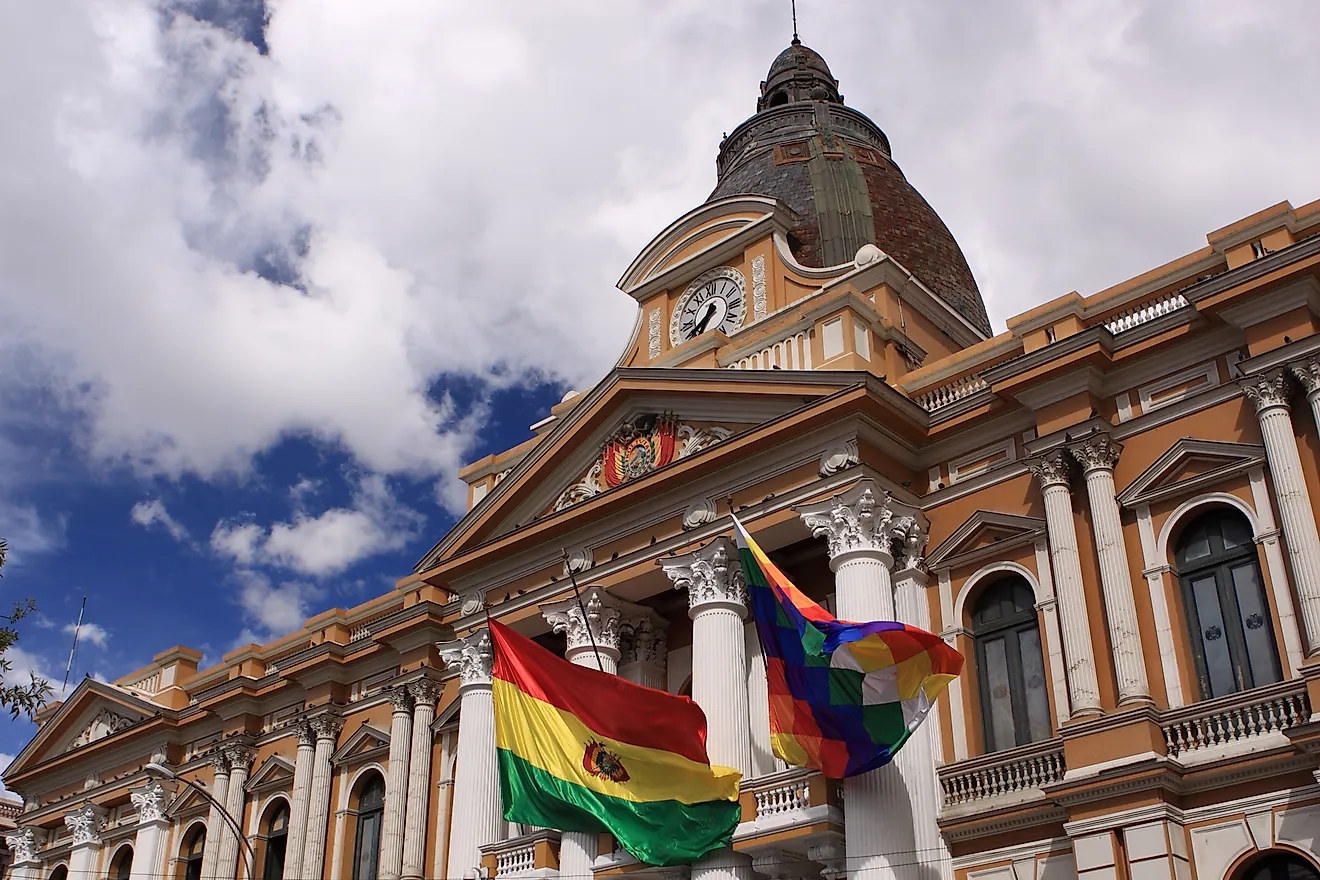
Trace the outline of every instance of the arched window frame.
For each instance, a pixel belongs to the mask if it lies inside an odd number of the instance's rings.
[[[1313,853],[1308,853],[1292,847],[1282,847],[1277,845],[1274,847],[1244,854],[1225,876],[1231,880],[1275,880],[1271,873],[1262,873],[1262,869],[1272,862],[1281,863],[1291,862],[1310,872],[1311,876],[1304,880],[1320,880],[1320,862]]]
[[[132,843],[124,842],[114,850],[108,863],[107,880],[127,880],[131,876],[134,851]]]
[[[201,875],[207,831],[205,822],[199,819],[187,825],[179,839],[177,880],[201,880]]]
[[[278,794],[273,796],[261,807],[258,838],[257,859],[260,880],[282,880],[287,856],[287,841],[289,821],[292,812],[290,803],[284,795]],[[283,820],[283,827],[276,827],[274,822],[282,816]]]
[[[1258,526],[1252,510],[1236,496],[1217,494],[1212,500],[1193,506],[1185,503],[1181,517],[1170,516],[1161,535],[1163,548],[1170,562],[1183,620],[1182,632],[1193,663],[1192,678],[1198,699],[1212,698],[1209,673],[1199,634],[1199,613],[1192,584],[1213,576],[1223,618],[1222,625],[1211,623],[1206,626],[1220,630],[1228,642],[1234,661],[1235,690],[1212,696],[1224,696],[1273,682],[1260,680],[1277,675],[1280,681],[1288,675],[1284,652],[1281,648],[1279,636],[1285,628],[1279,625],[1278,593],[1272,594],[1259,551]],[[1230,570],[1238,568],[1248,561],[1254,566],[1258,592],[1269,636],[1268,657],[1256,656],[1260,669],[1253,669],[1254,681],[1247,681],[1241,665],[1249,659],[1246,644],[1238,644],[1243,638],[1237,616],[1237,597],[1227,595],[1232,583],[1224,580]],[[1183,561],[1179,559],[1183,541],[1192,527],[1217,517],[1222,521],[1236,519],[1245,524],[1252,541],[1235,550],[1223,549],[1202,559]]]
[[[47,880],[68,880],[68,865],[64,863],[59,863],[52,868],[47,876]]]
[[[1025,568],[1014,563],[997,563],[984,569],[969,579],[960,594],[957,612],[970,639],[972,650],[970,656],[975,685],[975,714],[980,720],[979,728],[983,750],[987,754],[1024,746],[1050,739],[1055,733],[1058,719],[1051,680],[1055,677],[1050,661],[1053,652],[1036,603],[1038,588],[1035,580]],[[1034,630],[1039,645],[1046,702],[1044,719],[1049,726],[1049,735],[1031,739],[1029,731],[1025,731],[1026,715],[1019,716],[1015,710],[1015,742],[1011,744],[995,744],[992,732],[992,716],[987,702],[988,674],[984,646],[988,643],[985,637],[1005,633],[1010,634],[1013,645],[1018,645],[1018,635],[1028,629]],[[1016,620],[1010,618],[995,626],[977,626],[974,615],[987,593],[1001,589],[1007,583],[1019,583],[1030,598],[1030,610],[1024,610]],[[1010,667],[1009,675],[1015,679],[1022,675],[1019,662]],[[1013,693],[1019,699],[1026,699],[1026,692],[1014,689]]]
[[[348,812],[353,817],[351,857],[348,873],[349,880],[377,880],[378,876],[381,839],[380,834],[383,822],[385,774],[382,768],[374,763],[361,769],[355,777],[351,785]],[[361,800],[368,787],[378,782],[382,793],[380,806],[365,810],[361,809]],[[365,842],[366,848],[364,852],[364,836],[368,838]]]

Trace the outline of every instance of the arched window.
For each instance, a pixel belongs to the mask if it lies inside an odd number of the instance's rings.
[[[197,824],[186,835],[180,853],[180,860],[183,866],[182,880],[201,880],[206,834],[205,825]]]
[[[262,875],[263,880],[282,880],[284,871],[287,843],[289,811],[286,801],[278,801],[270,811],[266,826],[265,854]]]
[[[66,865],[60,865],[51,871],[48,880],[67,880],[68,876],[68,870]]]
[[[385,787],[383,777],[373,772],[363,783],[359,793],[356,841],[355,846],[353,880],[377,880]]]
[[[1239,875],[1239,880],[1320,880],[1320,874],[1315,867],[1299,856],[1288,851],[1267,851],[1248,863]]]
[[[971,613],[986,752],[1006,749],[1046,739],[1052,734],[1042,649],[1033,592],[1021,577],[1014,576],[989,585],[977,601]]]
[[[116,851],[112,859],[108,876],[108,880],[126,880],[130,877],[134,852],[132,846],[126,844]]]
[[[1202,699],[1207,699],[1280,681],[1281,677],[1279,659],[1250,524],[1238,511],[1221,507],[1199,517],[1187,525],[1179,538],[1175,555]]]

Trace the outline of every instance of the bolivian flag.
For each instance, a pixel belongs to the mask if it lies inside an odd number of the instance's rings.
[[[493,671],[494,710],[502,800],[506,820],[567,831],[610,832],[637,860],[654,865],[685,864],[729,843],[740,818],[738,770],[710,766],[706,751],[706,718],[692,700],[637,685],[594,669],[575,666],[498,622],[490,621],[495,657]]]

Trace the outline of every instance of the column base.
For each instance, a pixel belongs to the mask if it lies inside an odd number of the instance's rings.
[[[735,852],[732,848],[725,848],[709,854],[692,864],[691,880],[756,880],[751,858],[744,854]]]

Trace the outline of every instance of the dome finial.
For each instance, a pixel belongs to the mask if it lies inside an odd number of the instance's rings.
[[[796,0],[790,0],[791,6],[792,22],[793,28],[792,45],[800,45],[801,42],[799,38],[796,11]]]

